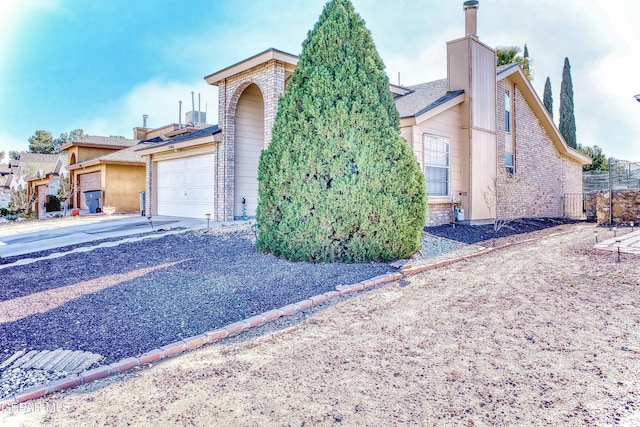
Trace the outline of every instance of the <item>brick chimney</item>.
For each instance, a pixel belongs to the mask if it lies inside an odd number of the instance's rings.
[[[465,13],[465,26],[466,36],[472,36],[477,37],[477,12],[479,8],[479,0],[469,0],[465,1],[463,6]]]

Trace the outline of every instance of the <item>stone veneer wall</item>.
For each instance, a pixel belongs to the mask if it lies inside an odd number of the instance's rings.
[[[581,164],[561,155],[520,91],[508,80],[500,80],[497,85],[498,94],[497,103],[498,133],[497,137],[498,175],[498,193],[497,214],[500,219],[515,213],[521,217],[563,217],[563,198],[565,193],[582,193]],[[510,90],[515,101],[512,113],[513,121],[512,129],[515,134],[514,150],[515,158],[515,179],[508,179],[504,165],[505,147],[504,116],[505,107],[503,94],[506,89]],[[500,195],[510,191],[513,196]]]
[[[214,219],[229,221],[234,219],[234,154],[235,132],[235,117],[237,104],[244,90],[251,84],[256,84],[262,93],[265,107],[264,126],[264,149],[268,146],[271,140],[272,129],[276,115],[279,96],[285,91],[285,64],[276,60],[271,60],[265,63],[233,76],[218,83],[219,95],[219,125],[223,133],[223,146],[222,165],[216,170],[218,186],[216,190],[219,206],[224,206],[224,215]]]
[[[612,204],[613,215],[612,222],[618,225],[626,225],[633,221],[636,225],[640,224],[640,190],[614,190]],[[587,220],[595,221],[599,224],[609,224],[610,200],[609,195],[609,191],[605,190],[584,195]]]

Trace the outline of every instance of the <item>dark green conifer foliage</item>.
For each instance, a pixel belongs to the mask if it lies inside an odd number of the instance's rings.
[[[319,20],[303,44],[303,50],[286,92],[280,99],[271,143],[261,156],[259,165],[258,250],[290,259],[317,262],[350,262],[387,261],[410,256],[420,248],[427,207],[424,177],[413,154],[399,132],[399,116],[389,90],[383,63],[377,52],[370,33],[349,0],[331,0],[325,6]]]
[[[547,77],[544,88],[543,101],[543,103],[552,118],[553,118],[553,98],[551,84],[550,79],[551,78]]]
[[[561,84],[560,101],[559,131],[569,146],[573,148],[577,148],[576,125],[574,111],[574,98],[570,64],[568,58],[565,58],[563,70],[563,76]]]

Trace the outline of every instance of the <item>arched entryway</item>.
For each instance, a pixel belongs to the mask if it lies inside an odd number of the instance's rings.
[[[265,107],[262,93],[256,84],[251,84],[244,90],[237,103],[235,118],[234,165],[234,218],[254,217],[256,213],[258,194],[258,184],[257,177],[260,154],[264,147],[264,117]]]

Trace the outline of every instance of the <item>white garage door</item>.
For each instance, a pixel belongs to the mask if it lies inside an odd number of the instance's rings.
[[[157,209],[158,215],[167,216],[188,217],[205,219],[207,214],[213,214],[215,190],[214,169],[214,155],[210,154],[180,159],[162,161],[157,163]]]

